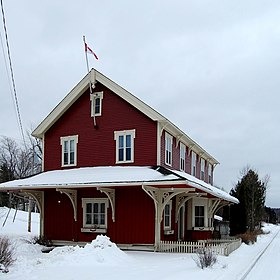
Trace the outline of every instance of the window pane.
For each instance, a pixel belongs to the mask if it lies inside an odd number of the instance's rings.
[[[129,161],[131,160],[131,148],[126,148],[126,160]]]
[[[93,213],[95,214],[99,212],[99,204],[97,203],[93,203]]]
[[[105,214],[100,214],[100,225],[105,225]]]
[[[92,203],[86,203],[86,213],[92,213]]]
[[[74,152],[71,152],[70,155],[70,160],[69,164],[74,164]]]
[[[67,165],[68,163],[68,153],[64,153],[63,162],[64,165]]]
[[[126,145],[127,149],[129,147],[131,147],[131,135],[126,135]]]
[[[93,224],[98,225],[99,224],[98,221],[98,214],[93,214]]]
[[[119,148],[123,148],[124,146],[124,136],[122,135],[120,136],[119,137]]]
[[[105,213],[105,203],[100,203],[100,213]]]
[[[74,141],[75,140],[70,140],[70,152],[74,152],[74,143],[75,145]]]
[[[92,224],[92,214],[86,214],[86,224]]]
[[[123,149],[119,149],[118,160],[119,161],[124,161],[124,149],[122,148]]]
[[[99,114],[100,112],[100,101],[101,101],[100,97],[96,97],[95,100],[95,114]]]

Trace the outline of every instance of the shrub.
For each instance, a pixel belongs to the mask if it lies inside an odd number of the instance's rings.
[[[241,238],[242,242],[243,242],[248,245],[253,244],[257,241],[257,238],[258,232],[252,232],[248,231],[242,234],[239,234],[237,237]]]
[[[34,244],[38,244],[44,246],[49,247],[53,246],[52,241],[39,236],[36,236],[34,237],[30,240],[26,240],[27,243]]]
[[[202,269],[203,269],[207,267],[212,267],[217,261],[217,255],[209,248],[205,247],[197,250],[197,258],[194,259],[198,267],[199,267]]]
[[[7,237],[0,237],[0,272],[6,273],[9,271],[8,268],[14,261],[13,257],[14,253],[14,248]]]

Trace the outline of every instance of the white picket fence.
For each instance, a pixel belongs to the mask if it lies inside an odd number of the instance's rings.
[[[161,241],[159,246],[157,249],[158,252],[163,252],[186,253],[196,253],[198,249],[203,248],[208,248],[212,250],[215,254],[227,256],[235,250],[239,248],[241,244],[241,239],[226,239],[224,240],[207,240],[190,242],[176,241]]]

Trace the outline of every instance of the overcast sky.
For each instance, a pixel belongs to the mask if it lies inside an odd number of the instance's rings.
[[[280,116],[279,104],[280,74],[280,1],[259,0],[211,1],[206,0],[158,1],[145,0],[139,1],[67,1],[3,0],[17,91],[24,130],[35,127],[80,80],[86,73],[86,68],[82,37],[86,36],[88,44],[99,56],[99,60],[90,59],[90,65],[153,107],[172,121],[212,155],[222,163],[215,168],[215,184],[229,191],[237,182],[240,177],[240,171],[248,165],[256,169],[261,178],[268,173],[270,180],[267,195],[267,205],[271,207],[280,207],[280,176],[279,172],[280,136],[279,126]],[[1,47],[0,60],[0,135],[21,139],[10,87],[10,81],[6,71],[3,52]],[[1,40],[5,47],[3,27],[1,16]]]

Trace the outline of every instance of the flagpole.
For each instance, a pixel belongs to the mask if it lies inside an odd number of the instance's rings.
[[[89,81],[90,93],[92,93],[92,88],[91,81],[90,72],[88,58],[87,54],[86,45],[85,36],[83,36],[84,45],[85,49],[85,55],[87,70],[89,77]]]
[[[87,69],[89,80],[89,84],[90,96],[92,96],[92,85],[90,72],[88,59],[87,52],[87,45],[85,40],[85,36],[83,36],[84,46],[85,50],[85,54]],[[96,127],[95,109],[96,108],[93,108],[92,113],[93,111],[93,115],[94,127]],[[94,100],[93,101],[93,106],[95,106],[95,96],[93,96]]]

